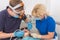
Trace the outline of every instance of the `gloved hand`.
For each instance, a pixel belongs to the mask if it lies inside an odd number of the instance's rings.
[[[23,37],[24,35],[24,31],[18,30],[14,32],[14,36],[17,37]]]
[[[41,35],[35,33],[31,33],[31,36],[34,38],[41,38]]]
[[[32,23],[30,22],[28,22],[27,25],[28,30],[31,30],[32,28]]]

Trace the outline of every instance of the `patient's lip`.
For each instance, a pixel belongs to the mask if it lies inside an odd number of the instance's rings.
[[[24,32],[27,32],[27,30],[24,30]]]
[[[26,30],[25,32],[27,32]]]

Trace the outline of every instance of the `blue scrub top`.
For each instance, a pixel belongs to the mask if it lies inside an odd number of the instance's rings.
[[[54,39],[56,35],[57,37],[57,33],[55,32],[56,24],[53,18],[49,16],[46,16],[48,17],[41,20],[36,20],[36,27],[41,35],[47,35],[49,31],[50,32],[54,32]]]

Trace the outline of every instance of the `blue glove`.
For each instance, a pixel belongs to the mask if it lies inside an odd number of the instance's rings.
[[[28,30],[31,30],[32,28],[32,23],[30,22],[28,22],[27,25]]]
[[[24,31],[18,30],[14,32],[14,36],[20,38],[18,37],[23,37],[24,35]]]

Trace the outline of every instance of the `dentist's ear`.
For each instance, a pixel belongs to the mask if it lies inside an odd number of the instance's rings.
[[[7,10],[9,14],[9,15],[13,16],[17,15],[9,8]]]

